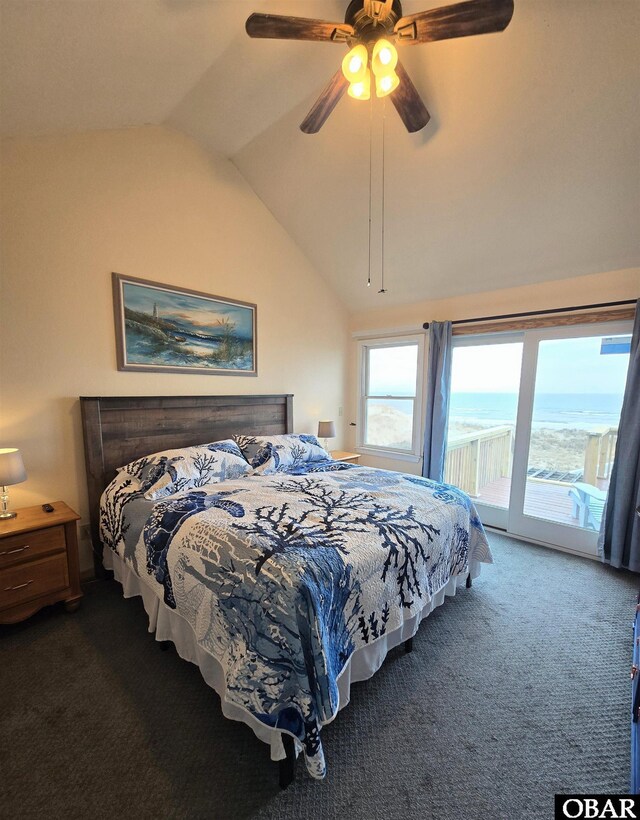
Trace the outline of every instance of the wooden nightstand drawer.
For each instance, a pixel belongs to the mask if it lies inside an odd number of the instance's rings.
[[[43,607],[63,601],[67,611],[76,611],[82,595],[80,586],[77,541],[77,521],[80,517],[62,501],[52,502],[53,512],[46,512],[38,505],[17,510],[17,516],[0,522],[0,624],[16,623],[32,615]]]
[[[0,569],[7,566],[27,561],[47,554],[65,550],[66,545],[64,527],[62,525],[24,533],[0,540]]]
[[[30,561],[0,570],[0,610],[5,609],[41,596],[67,588],[69,584],[68,568],[66,552],[35,561]]]

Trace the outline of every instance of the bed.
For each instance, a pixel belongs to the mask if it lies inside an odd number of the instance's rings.
[[[181,657],[197,664],[206,682],[219,693],[224,716],[246,723],[270,747],[272,760],[280,761],[280,782],[284,787],[292,780],[296,756],[302,752],[309,774],[321,780],[326,770],[320,730],[348,703],[350,683],[372,677],[392,647],[410,643],[422,619],[479,573],[481,564],[493,560],[472,501],[458,489],[413,476],[328,460],[312,436],[293,437],[293,396],[274,396],[81,398],[92,534],[97,566],[112,571],[127,596],[141,596],[157,641],[172,641]],[[293,461],[277,455],[288,452],[279,441],[293,447]],[[192,480],[193,464],[198,466],[197,480]]]

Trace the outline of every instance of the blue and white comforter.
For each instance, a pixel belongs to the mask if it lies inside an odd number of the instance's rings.
[[[291,733],[301,742],[310,774],[323,778],[325,766],[319,730],[338,711],[338,678],[353,651],[400,627],[404,619],[419,613],[453,576],[467,574],[470,560],[491,563],[491,555],[481,523],[468,496],[455,488],[413,476],[333,462],[312,462],[282,474],[246,477],[189,490],[153,502],[144,498],[139,479],[122,471],[106,490],[101,502],[101,530],[103,541],[156,590],[157,594],[191,624],[199,645],[219,661],[226,674],[226,698],[270,727]]]

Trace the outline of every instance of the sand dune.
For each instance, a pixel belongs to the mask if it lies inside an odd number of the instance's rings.
[[[598,430],[599,425],[592,425],[590,429],[573,427],[562,428],[536,427],[532,433],[529,460],[529,467],[539,469],[550,469],[562,471],[580,470],[584,467],[585,455],[589,429]],[[371,444],[398,449],[411,449],[411,417],[392,407],[372,404],[369,409],[367,438]],[[450,440],[460,435],[497,426],[497,423],[450,420],[448,435]]]

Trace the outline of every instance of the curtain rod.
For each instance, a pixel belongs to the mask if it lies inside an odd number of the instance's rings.
[[[526,317],[585,310],[590,309],[615,307],[625,305],[631,305],[636,303],[636,299],[623,300],[611,302],[552,309],[532,311],[508,314],[456,320],[452,321],[453,325],[492,321],[497,320],[520,318]],[[422,325],[425,330],[429,328],[430,322],[426,322]]]

